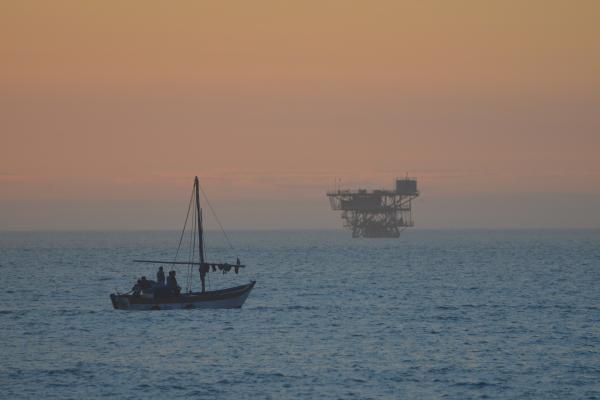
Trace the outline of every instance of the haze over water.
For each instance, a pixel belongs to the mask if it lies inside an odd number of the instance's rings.
[[[140,275],[154,276],[155,267],[130,263],[130,259],[172,256],[178,232],[0,233],[0,274],[5,285],[0,293],[0,333],[3,343],[0,359],[1,397],[64,399],[111,397],[119,398],[296,399],[300,398],[413,399],[436,398],[469,399],[596,399],[600,397],[600,231],[588,230],[538,231],[450,231],[410,230],[399,240],[351,239],[348,232],[322,231],[231,232],[236,252],[232,252],[217,233],[208,232],[208,258],[229,260],[237,254],[249,267],[239,275],[209,274],[212,289],[256,279],[257,284],[242,310],[186,310],[165,312],[129,312],[113,310],[108,295],[115,290],[127,291]]]

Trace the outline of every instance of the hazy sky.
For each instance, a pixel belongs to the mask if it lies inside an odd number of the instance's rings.
[[[416,225],[423,228],[570,227],[600,227],[600,1],[561,1],[221,1],[47,1],[3,0],[0,4],[0,229],[177,229],[182,223],[194,174],[199,176],[223,223],[230,228],[341,228],[340,216],[331,210],[324,194],[339,177],[347,187],[392,187],[395,176],[417,176],[422,194],[414,207]]]

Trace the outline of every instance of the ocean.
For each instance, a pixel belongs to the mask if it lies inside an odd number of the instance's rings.
[[[0,336],[0,398],[13,399],[176,398],[239,399],[600,399],[600,230],[533,231],[421,230],[412,228],[399,239],[352,239],[346,231],[283,231],[229,232],[234,251],[216,231],[207,233],[207,259],[234,262],[237,255],[248,267],[239,274],[209,273],[211,289],[258,281],[242,310],[113,311],[109,296],[114,291],[127,292],[141,275],[154,277],[157,266],[131,263],[134,258],[173,259],[179,232],[0,232]],[[185,280],[186,268],[178,268],[180,284]]]

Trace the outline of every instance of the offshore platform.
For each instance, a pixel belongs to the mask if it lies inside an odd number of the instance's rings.
[[[402,179],[396,179],[396,190],[380,190],[368,191],[364,189],[359,189],[355,191],[338,189],[327,193],[332,209],[342,211],[342,218],[345,222],[344,226],[351,228],[353,237],[386,238],[397,238],[404,229],[414,226],[412,215],[412,200],[418,197],[417,180],[409,177]]]

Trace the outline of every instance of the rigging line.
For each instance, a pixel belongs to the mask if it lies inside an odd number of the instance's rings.
[[[185,221],[183,229],[180,237],[177,251],[173,261],[176,261],[178,255],[181,247],[182,240],[184,235],[188,220],[194,194],[194,190],[192,188],[192,195],[191,195],[189,203]]]
[[[197,223],[194,217],[194,220],[192,232],[192,250],[190,260],[192,262],[194,262],[196,246],[196,225]],[[192,285],[193,273],[194,266],[191,263],[188,270],[188,279],[189,283],[188,292],[191,292]]]
[[[195,235],[196,223],[195,217],[196,213],[195,208],[192,208],[192,223],[190,231],[190,246],[188,255],[190,263],[193,263],[194,259],[195,251]],[[194,265],[190,264],[187,273],[187,281],[186,288],[188,292],[191,291],[192,281],[192,271]]]
[[[206,201],[210,209],[212,214],[217,222],[225,238],[231,249],[235,251],[235,249],[230,240],[221,223],[212,206],[209,200],[207,195],[202,187],[200,185],[200,189],[204,198]]]
[[[195,251],[196,239],[195,235],[196,231],[196,227],[197,223],[194,217],[195,215],[195,211],[193,211],[192,228],[190,233],[191,237],[190,243],[191,243],[189,260],[192,264],[194,261]],[[193,275],[192,274],[193,266],[194,265],[190,264],[188,270],[187,283],[186,287],[188,292],[191,292],[192,283],[192,279]]]
[[[187,250],[187,261],[191,262],[192,243],[193,227],[193,210],[192,212],[192,220],[191,224],[190,233]],[[184,270],[186,273],[186,277],[185,288],[186,292],[189,285],[189,266],[187,266],[188,267]]]

